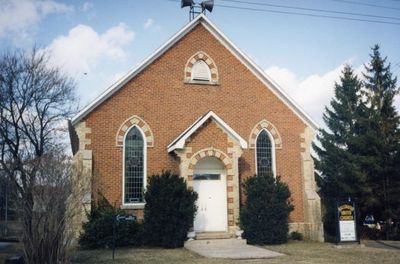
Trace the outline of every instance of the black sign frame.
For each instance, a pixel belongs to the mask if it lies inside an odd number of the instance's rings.
[[[114,215],[113,220],[113,227],[112,246],[112,257],[113,261],[115,259],[116,241],[116,235],[117,223],[121,222],[122,221],[134,221],[138,220],[135,218],[137,217],[132,214],[133,215]]]
[[[357,204],[355,199],[348,197],[350,198],[344,199],[337,199],[335,203],[336,217],[336,244],[343,243],[353,243],[355,242],[360,244],[359,232],[358,223],[358,209]],[[344,221],[345,222],[350,221],[354,221],[354,231],[355,239],[353,240],[343,240],[342,242],[341,236],[341,232],[344,230],[340,230],[340,221]]]

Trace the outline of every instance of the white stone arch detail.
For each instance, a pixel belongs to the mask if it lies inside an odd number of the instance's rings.
[[[233,169],[233,160],[229,156],[229,155],[218,149],[211,147],[209,148],[205,148],[194,153],[189,159],[189,164],[187,168],[187,181],[189,188],[193,188],[193,176],[195,168],[197,162],[204,158],[209,157],[214,157],[220,160],[224,164],[226,172],[227,203],[228,229],[235,227],[235,217],[238,218],[239,214],[238,210],[234,209],[236,204],[239,209],[239,190],[236,184],[237,178],[235,179],[235,173]]]
[[[213,59],[206,53],[202,51],[199,51],[190,57],[186,63],[184,73],[184,78],[185,82],[192,82],[192,69],[194,64],[199,60],[201,60],[205,62],[208,66],[210,70],[211,74],[211,78],[210,83],[215,84],[217,84],[219,80],[219,76],[218,69]]]
[[[273,144],[275,149],[282,149],[282,139],[280,134],[277,128],[270,122],[264,119],[255,125],[252,130],[249,137],[249,148],[251,149],[255,149],[256,145],[256,140],[259,134],[263,129],[267,131],[271,138],[271,142],[275,143]]]
[[[271,133],[265,128],[264,128],[259,131],[255,140],[254,154],[255,156],[255,170],[257,175],[258,175],[257,156],[257,140],[262,131],[265,131],[267,134],[271,142],[271,154],[272,172],[275,178],[276,176],[276,146],[274,142],[274,139]]]
[[[147,148],[148,147],[154,147],[154,136],[152,131],[149,125],[143,119],[136,115],[133,115],[124,121],[121,125],[117,131],[116,138],[116,146],[119,147],[123,147],[125,138],[125,136],[130,129],[134,126],[137,126],[142,133],[143,133]]]
[[[212,148],[207,148],[200,150],[192,155],[189,162],[188,172],[188,176],[192,176],[194,172],[195,165],[196,165],[198,161],[205,157],[214,157],[219,159],[225,166],[227,175],[234,175],[232,168],[233,168],[233,163],[229,155],[218,149],[214,148],[210,147]]]

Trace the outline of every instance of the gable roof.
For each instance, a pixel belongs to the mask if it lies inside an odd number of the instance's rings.
[[[282,101],[306,124],[312,128],[317,129],[318,125],[291,97],[256,64],[227,38],[204,14],[200,14],[184,27],[146,59],[138,66],[130,71],[117,81],[90,103],[81,110],[77,115],[72,118],[71,123],[75,125],[99,105],[110,97],[127,83],[168,50],[172,46],[181,39],[197,25],[201,24],[215,37],[261,81],[265,85]]]
[[[238,142],[243,149],[247,149],[247,142],[238,134],[226,123],[218,116],[212,111],[210,111],[199,118],[191,125],[181,134],[167,146],[168,152],[170,152],[176,149],[180,149],[184,148],[186,140],[204,124],[208,119],[212,119],[226,132],[234,139]]]

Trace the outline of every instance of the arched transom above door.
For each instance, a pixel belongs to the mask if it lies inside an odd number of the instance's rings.
[[[222,161],[223,165],[224,164],[227,171],[227,175],[232,175],[233,178],[232,163],[232,162],[228,155],[223,152],[220,150],[213,148],[207,148],[202,150],[201,150],[194,154],[192,156],[190,159],[188,171],[188,181],[191,180],[194,172],[195,166],[199,160],[200,160],[206,157],[214,157]]]

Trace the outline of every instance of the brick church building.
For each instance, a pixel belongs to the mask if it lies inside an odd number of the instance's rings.
[[[109,88],[74,117],[70,122],[70,133],[74,157],[84,170],[78,177],[86,191],[86,207],[90,206],[90,199],[98,189],[111,203],[134,212],[139,218],[143,216],[144,201],[143,195],[148,177],[164,170],[170,170],[184,178],[189,186],[199,193],[198,209],[193,229],[197,232],[225,232],[232,235],[237,229],[240,205],[242,199],[241,184],[246,177],[271,173],[275,176],[279,175],[288,185],[292,194],[294,210],[290,215],[290,230],[302,232],[307,239],[322,241],[323,237],[320,202],[314,178],[314,165],[310,153],[311,143],[317,126],[303,110],[273,81],[226,37],[207,17],[202,14],[191,21],[142,63]]]

